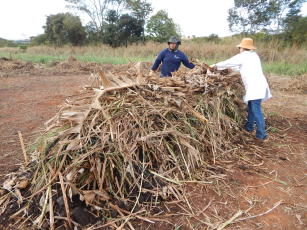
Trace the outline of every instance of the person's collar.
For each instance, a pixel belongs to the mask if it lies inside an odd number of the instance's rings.
[[[179,49],[172,50],[169,48],[167,49],[172,52],[177,52],[178,50]]]

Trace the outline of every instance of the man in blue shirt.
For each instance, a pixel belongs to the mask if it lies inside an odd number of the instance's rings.
[[[179,50],[178,49],[178,48],[181,43],[176,37],[172,36],[168,41],[168,45],[169,47],[161,51],[151,68],[152,71],[156,71],[161,63],[162,61],[162,64],[160,76],[163,77],[171,77],[172,75],[171,73],[176,71],[180,68],[181,62],[187,67],[191,69],[192,69],[196,66],[194,64],[190,62],[185,54]]]

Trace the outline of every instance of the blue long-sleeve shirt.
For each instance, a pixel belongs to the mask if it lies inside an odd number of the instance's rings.
[[[191,69],[195,67],[195,65],[189,61],[187,57],[184,53],[179,50],[171,51],[171,50],[167,48],[160,52],[160,53],[156,59],[151,69],[155,71],[159,66],[162,61],[161,73],[161,77],[165,77],[172,76],[171,73],[176,71],[180,68],[181,62],[187,67]]]

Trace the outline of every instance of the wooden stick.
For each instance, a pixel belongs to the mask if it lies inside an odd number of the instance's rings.
[[[19,137],[22,150],[25,162],[25,165],[28,165],[29,161],[28,155],[27,155],[25,147],[24,142],[22,135],[20,131],[18,131],[18,133]]]
[[[55,226],[54,213],[53,206],[52,193],[51,186],[50,184],[49,195],[49,209],[50,225],[50,230],[55,230]]]
[[[179,185],[183,184],[178,181],[168,178],[165,177],[151,170],[149,170],[150,174],[151,172],[152,174],[162,178],[166,180],[167,181],[171,182],[178,185]]]
[[[279,205],[283,203],[283,200],[279,200],[281,201],[276,202],[272,208],[263,213],[261,213],[257,215],[251,216],[244,218],[237,219],[235,222],[237,222],[245,220],[254,218],[259,217],[265,215],[269,213],[279,206]]]
[[[222,224],[218,227],[217,226],[217,230],[221,230],[225,228],[226,226],[230,224],[237,218],[243,214],[243,211],[239,210],[237,213],[224,223]]]
[[[49,199],[48,197],[49,195],[49,191],[51,188],[51,186],[49,186],[46,192],[45,197],[45,198],[42,210],[40,216],[33,222],[35,226],[36,225],[40,228],[42,226],[44,217],[46,212]]]
[[[69,226],[70,227],[72,227],[72,223],[71,221],[69,208],[66,192],[65,190],[63,177],[60,171],[59,174],[60,183],[63,195],[64,204],[67,218]]]
[[[121,213],[121,210],[119,208],[118,209],[116,205],[113,206],[120,215],[124,218],[124,222],[116,229],[120,230],[123,229],[123,228],[125,225],[127,223],[131,230],[135,230],[135,229],[131,224],[129,220],[131,217],[131,215],[127,216],[124,215],[122,211]]]

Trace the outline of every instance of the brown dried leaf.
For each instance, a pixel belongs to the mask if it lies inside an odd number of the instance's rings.
[[[27,187],[29,184],[29,180],[27,179],[22,179],[22,180],[18,182],[15,186],[15,187],[19,189],[23,189]]]

